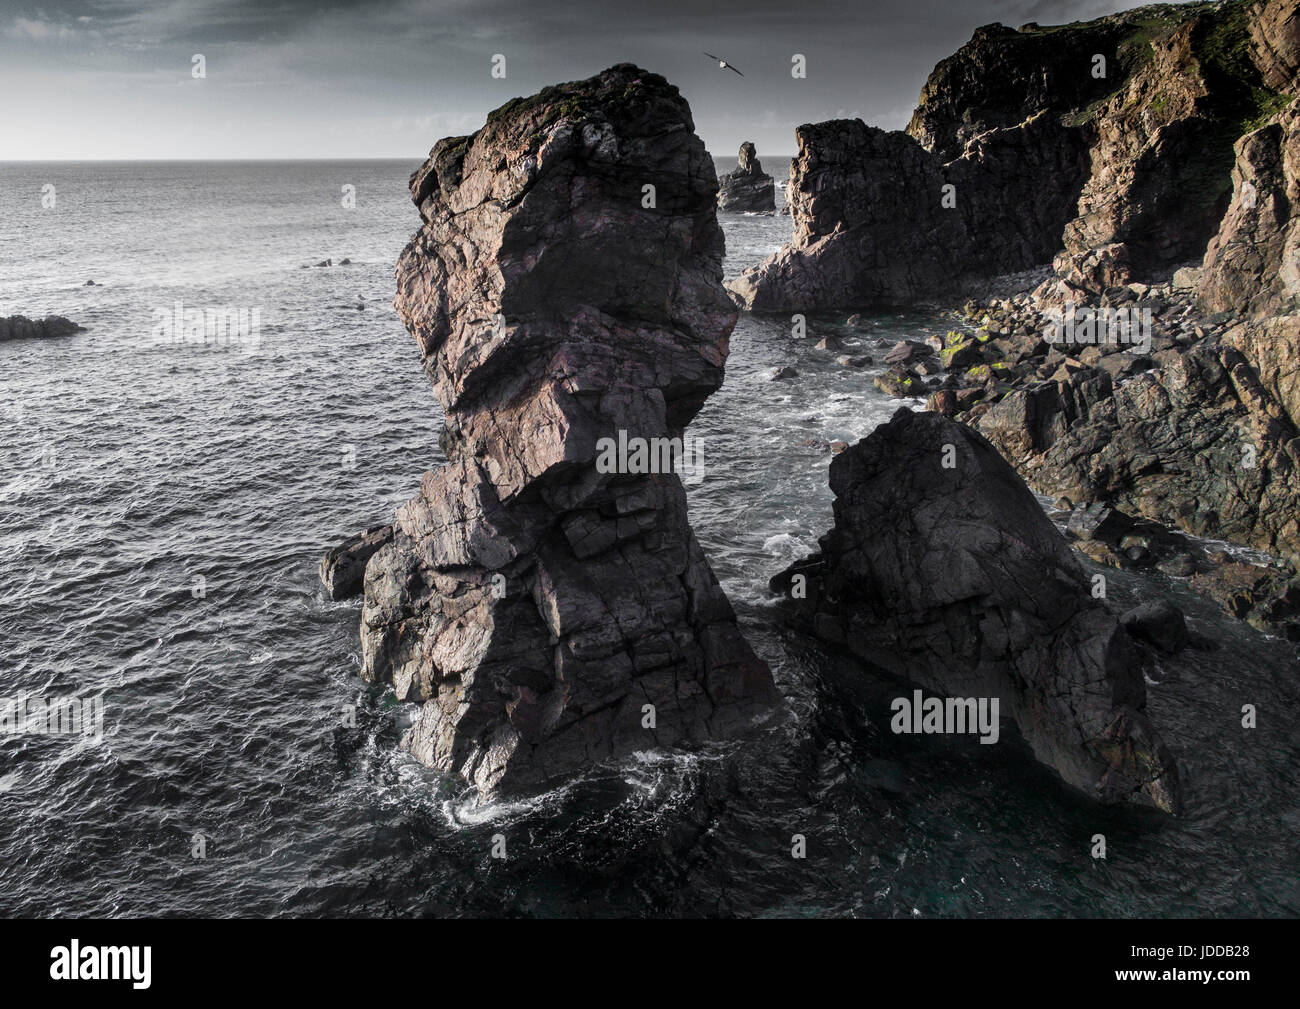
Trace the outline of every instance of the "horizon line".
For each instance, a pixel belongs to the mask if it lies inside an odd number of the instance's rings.
[[[419,155],[362,155],[303,157],[285,157],[277,156],[236,158],[230,157],[192,158],[164,157],[131,157],[109,158],[79,157],[36,157],[0,158],[0,164],[49,163],[200,163],[223,162],[236,163],[259,162],[294,162],[427,160],[429,153]],[[797,153],[764,154],[768,158],[797,157]],[[737,155],[718,155],[708,152],[711,156],[737,159]]]

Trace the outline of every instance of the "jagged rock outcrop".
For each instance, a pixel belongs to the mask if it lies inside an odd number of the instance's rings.
[[[1125,567],[1158,567],[1182,578],[1194,574],[1193,587],[1213,597],[1229,612],[1277,635],[1300,638],[1300,596],[1294,588],[1300,547],[1300,316],[1288,315],[1254,320],[1226,312],[1207,315],[1194,304],[1195,279],[1182,285],[1133,285],[1104,294],[1099,307],[1077,306],[1075,336],[1088,336],[1083,343],[1052,342],[1066,313],[1047,297],[1052,285],[1005,300],[967,304],[964,314],[972,329],[950,332],[940,359],[949,367],[944,389],[931,397],[929,408],[979,428],[1037,491],[1081,506],[1107,504],[1194,536],[1224,538],[1290,558],[1267,570],[1211,562],[1203,548],[1177,533],[1164,534],[1159,550],[1150,542],[1126,546],[1121,535],[1080,545],[1093,561]],[[1136,342],[1112,343],[1104,313],[1141,319]]]
[[[1099,53],[1112,59],[1131,30],[1121,19],[1107,19],[1046,30],[1034,25],[1019,30],[996,23],[976,28],[971,40],[955,54],[940,61],[928,77],[906,132],[945,162],[960,157],[969,141],[990,130],[1012,128],[1042,112],[1064,113],[1083,108],[1105,96],[1113,85],[1092,75],[1092,56]]]
[[[946,163],[906,134],[870,128],[858,120],[836,120],[797,128],[798,155],[792,163],[787,195],[794,218],[794,240],[785,249],[727,285],[743,307],[758,311],[811,311],[855,305],[899,304],[933,297],[967,274],[990,275],[1018,270],[1050,258],[1073,208],[1084,173],[1084,148],[1077,134],[1041,115],[1015,127],[988,131],[971,140],[963,156]],[[1025,194],[1045,172],[1062,181],[1059,189],[1027,204]]]
[[[362,592],[365,569],[371,557],[392,539],[392,525],[381,525],[367,529],[327,552],[322,558],[319,568],[319,576],[328,597],[335,602],[353,598]]]
[[[61,316],[47,316],[42,319],[30,319],[20,314],[8,317],[0,318],[0,341],[19,339],[56,337],[82,331],[83,327]]]
[[[821,552],[773,579],[773,588],[789,595],[796,575],[804,576],[804,598],[791,599],[797,622],[825,640],[841,645],[873,665],[948,697],[998,698],[1001,715],[1012,717],[1039,760],[1057,770],[1065,781],[1106,802],[1135,802],[1176,813],[1181,799],[1176,764],[1144,713],[1145,689],[1139,653],[1114,616],[1092,596],[1090,583],[1062,537],[1013,470],[979,433],[935,414],[913,413],[904,408],[888,423],[832,460],[829,475],[834,496],[834,528],[821,539]]]
[[[1238,350],[1201,344],[1187,349],[1170,349],[1151,356],[1148,369],[1117,385],[1102,367],[1080,367],[1056,379],[1013,390],[978,418],[979,429],[1009,458],[1019,460],[1022,474],[1041,493],[1082,501],[1106,501],[1169,526],[1289,553],[1300,541],[1299,483],[1300,433]]]
[[[732,212],[756,212],[773,211],[775,207],[775,186],[773,177],[763,172],[753,143],[746,141],[739,149],[739,162],[736,169],[719,177],[718,210]]]
[[[448,463],[423,477],[419,495],[397,511],[391,538],[366,565],[362,622],[363,676],[422,706],[403,743],[423,762],[461,777],[483,793],[525,791],[628,751],[712,738],[743,729],[777,699],[770,673],[741,637],[733,612],[688,525],[683,482],[658,453],[649,472],[634,446],[682,444],[687,424],[721,382],[735,312],[721,285],[723,237],[716,219],[717,179],[684,100],[664,78],[624,63],[594,77],[506,103],[472,136],[440,140],[410,185],[424,224],[398,259],[395,306],[418,345],[446,418],[442,442]],[[609,446],[633,445],[610,466]],[[678,458],[701,467],[698,445]]]
[[[1176,265],[1202,256],[1229,205],[1234,142],[1286,107],[1294,93],[1295,3],[1235,1],[1137,8],[1090,22],[1053,28],[986,26],[932,72],[906,133],[885,134],[855,121],[835,121],[798,128],[799,155],[792,164],[789,196],[796,230],[791,244],[729,285],[742,305],[754,309],[807,310],[904,303],[969,290],[972,280],[1053,261],[1062,282],[1091,295],[1136,281],[1166,279]],[[952,184],[947,207],[938,190]]]

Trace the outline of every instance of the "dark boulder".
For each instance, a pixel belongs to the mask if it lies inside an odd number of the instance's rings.
[[[1105,802],[1133,802],[1175,812],[1181,801],[1176,763],[1145,715],[1146,696],[1139,652],[1114,616],[1092,595],[1091,584],[1067,543],[1014,471],[979,433],[939,415],[904,410],[830,463],[835,525],[821,540],[821,552],[773,579],[773,588],[790,594],[797,624],[893,675],[946,696],[998,698],[1001,713],[1014,719],[1038,759],[1057,770],[1066,782]],[[791,589],[802,574],[802,594]]]
[[[1167,600],[1160,600],[1137,606],[1121,615],[1120,622],[1132,636],[1166,654],[1176,654],[1188,646],[1191,639],[1183,612]]]
[[[48,316],[42,319],[30,319],[20,314],[8,317],[0,318],[0,341],[20,339],[58,337],[81,331],[85,328],[61,316]]]

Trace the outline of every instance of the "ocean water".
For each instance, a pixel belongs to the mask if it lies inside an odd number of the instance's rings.
[[[900,407],[873,390],[874,369],[845,369],[813,344],[834,331],[861,352],[947,325],[927,312],[868,314],[870,328],[851,334],[841,318],[812,318],[807,338],[792,339],[787,320],[743,316],[734,334],[726,382],[690,429],[707,440],[708,478],[689,489],[693,525],[758,652],[772,665],[789,705],[776,725],[754,738],[694,751],[640,753],[527,802],[482,805],[395,747],[410,710],[359,681],[358,603],[327,602],[316,578],[320,553],[414,494],[421,471],[438,464],[439,411],[411,341],[391,310],[393,260],[418,222],[404,185],[415,163],[0,164],[0,315],[62,313],[88,328],[68,338],[0,344],[0,657],[0,696],[104,696],[103,737],[0,735],[0,915],[1039,916],[1274,916],[1300,913],[1300,701],[1295,647],[1228,620],[1166,578],[1107,573],[1117,603],[1171,595],[1221,648],[1164,661],[1149,709],[1184,766],[1189,809],[1181,818],[1099,808],[1071,793],[1005,734],[1003,745],[889,733],[887,704],[900,688],[778,626],[765,583],[830,525],[827,441],[863,437]],[[259,310],[261,341],[216,348],[164,342],[156,327],[182,307]],[[790,233],[789,217],[725,216],[729,276],[776,250]],[[1244,703],[1257,705],[1258,729],[1240,727]],[[1089,857],[1096,833],[1106,834],[1108,858]],[[781,364],[798,368],[795,381],[768,380]],[[805,836],[807,859],[791,858],[792,835]],[[507,859],[490,857],[495,835],[505,838]]]

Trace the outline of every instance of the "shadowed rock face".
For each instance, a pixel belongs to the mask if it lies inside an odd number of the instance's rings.
[[[363,676],[423,705],[403,743],[426,764],[459,775],[485,793],[527,790],[632,750],[710,739],[742,729],[777,699],[769,671],[753,654],[687,522],[685,488],[674,472],[602,472],[596,465],[605,438],[677,439],[722,378],[735,313],[721,285],[722,234],[715,218],[717,179],[684,100],[663,78],[627,64],[505,104],[474,136],[440,140],[410,186],[424,223],[399,258],[395,306],[417,343],[447,418],[442,441],[448,464],[424,476],[419,495],[397,511],[391,539],[366,565],[362,626]]]
[[[723,211],[744,212],[758,212],[775,210],[775,184],[771,176],[763,172],[754,145],[749,141],[740,146],[737,169],[719,178],[718,208]]]
[[[1091,585],[1065,541],[1017,475],[988,442],[972,430],[935,414],[916,414],[902,408],[891,421],[831,461],[835,527],[821,539],[822,552],[773,579],[773,589],[789,593],[795,574],[806,578],[806,598],[795,600],[797,621],[822,638],[845,647],[872,664],[948,697],[998,697],[1001,715],[1013,717],[1038,759],[1057,770],[1066,782],[1105,802],[1130,802],[1176,812],[1180,802],[1176,764],[1144,714],[1145,688],[1137,650],[1114,616],[1091,595]],[[952,468],[943,466],[948,445]]]
[[[836,120],[797,128],[799,155],[793,160],[787,193],[796,229],[791,245],[728,284],[741,305],[752,310],[813,310],[876,304],[900,304],[933,297],[964,275],[1005,273],[1046,261],[1059,246],[1061,230],[1070,215],[1086,170],[1081,135],[1041,115],[1012,128],[990,130],[972,139],[965,153],[948,164],[903,132],[887,132],[864,125],[860,120]],[[1039,182],[1045,172],[1060,186],[1043,192]],[[1037,189],[1042,197],[1027,201],[1024,195]]]
[[[348,539],[324,555],[319,566],[319,577],[329,598],[334,601],[346,600],[361,594],[366,566],[371,557],[392,538],[392,528],[389,524],[368,529]]]

